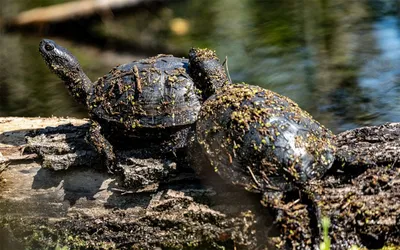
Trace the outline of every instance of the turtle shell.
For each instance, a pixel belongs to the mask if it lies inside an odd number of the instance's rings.
[[[197,119],[198,114],[200,107],[200,103],[192,80],[188,74],[188,62],[186,59],[178,58],[168,55],[161,55],[154,57],[145,59],[118,66],[113,69],[106,75],[97,81],[93,89],[93,93],[88,101],[88,105],[92,115],[103,121],[118,123],[128,129],[145,128],[161,128],[185,125],[194,123]]]
[[[203,104],[196,127],[197,138],[204,152],[217,172],[224,178],[236,184],[244,185],[251,190],[275,187],[281,190],[293,182],[302,183],[312,178],[320,178],[333,164],[335,147],[332,141],[332,133],[316,121],[306,112],[301,109],[290,99],[268,90],[259,87],[242,84],[230,84],[221,88]]]

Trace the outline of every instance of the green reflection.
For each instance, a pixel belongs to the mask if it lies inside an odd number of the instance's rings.
[[[19,35],[10,35],[6,34],[0,37],[0,47],[2,48],[0,56],[0,96],[0,116],[49,116],[53,115],[62,116],[82,116],[82,112],[81,108],[77,107],[65,90],[63,83],[57,77],[50,73],[38,53],[38,44],[40,40],[37,38],[30,39]]]

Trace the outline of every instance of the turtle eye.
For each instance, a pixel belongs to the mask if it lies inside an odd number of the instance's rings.
[[[49,44],[46,44],[45,47],[46,51],[52,51],[54,48],[55,47]]]

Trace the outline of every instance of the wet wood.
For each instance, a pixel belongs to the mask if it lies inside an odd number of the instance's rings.
[[[27,11],[22,12],[14,18],[8,21],[7,24],[11,26],[21,26],[54,22],[59,22],[79,18],[103,13],[103,15],[112,15],[112,11],[115,10],[127,7],[131,7],[142,3],[154,1],[154,0],[81,0],[79,1],[73,1],[39,8],[35,8]],[[155,0],[158,1],[164,1],[162,0]]]
[[[211,171],[204,176],[197,176],[185,161],[149,157],[144,150],[116,152],[120,165],[124,170],[123,176],[118,178],[107,173],[93,149],[86,144],[84,137],[88,128],[87,120],[63,118],[12,118],[0,118],[0,165],[2,169],[0,185],[0,249],[22,249],[28,244],[40,249],[60,243],[75,248],[79,246],[96,248],[147,249],[162,248],[217,249],[222,246],[228,249],[250,249],[270,247],[289,242],[288,235],[271,224],[274,211],[260,206],[260,194],[253,194],[224,183]],[[337,135],[339,163],[324,179],[312,182],[313,190],[319,194],[322,213],[332,219],[332,229],[330,233],[333,249],[349,248],[352,244],[377,248],[386,245],[400,246],[400,171],[398,158],[400,154],[400,122],[380,126],[360,128]],[[284,219],[280,223],[289,230],[308,230],[299,219],[308,209],[296,200],[289,200]],[[310,246],[303,242],[291,241],[287,244],[305,244],[304,249]]]
[[[125,169],[123,180],[111,175],[99,164],[98,158],[93,149],[86,144],[84,136],[88,128],[87,120],[81,120],[65,118],[0,118],[0,151],[3,155],[3,166],[7,165],[0,177],[0,249],[23,249],[26,244],[36,249],[53,248],[58,242],[42,242],[40,238],[30,237],[39,234],[47,239],[58,238],[60,230],[64,236],[59,243],[68,246],[72,249],[83,248],[155,249],[155,247],[167,247],[179,249],[183,246],[191,245],[200,249],[218,249],[219,245],[232,246],[232,240],[243,246],[254,246],[256,237],[252,233],[253,228],[264,226],[264,210],[255,197],[242,190],[224,186],[220,184],[215,187],[209,185],[217,176],[211,177],[205,182],[199,179],[189,167],[166,159],[146,158],[146,152],[117,152]],[[256,222],[256,213],[262,214],[261,219]],[[28,133],[32,136],[25,143],[25,137]],[[238,196],[243,197],[240,201],[234,198]]]
[[[336,139],[338,147],[337,155],[348,165],[359,166],[363,164],[370,165],[392,165],[399,161],[400,153],[400,123],[389,123],[379,126],[364,127],[346,131],[337,135]]]

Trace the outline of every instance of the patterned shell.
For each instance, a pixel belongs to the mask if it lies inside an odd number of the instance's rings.
[[[200,107],[200,103],[193,82],[187,73],[188,65],[188,60],[167,55],[159,55],[159,56],[141,60],[118,66],[113,69],[106,75],[98,80],[94,87],[93,93],[89,100],[89,107],[91,114],[102,120],[114,122],[124,125],[125,129],[136,128],[160,128],[190,124],[196,121]]]
[[[247,189],[254,190],[270,188],[282,190],[292,183],[302,183],[311,178],[320,178],[333,164],[335,148],[332,141],[332,133],[316,121],[306,112],[301,109],[290,99],[268,90],[259,87],[242,84],[231,84],[223,87],[214,95],[205,102],[201,108],[196,130],[199,143],[216,171],[224,178],[236,184],[244,185]]]

